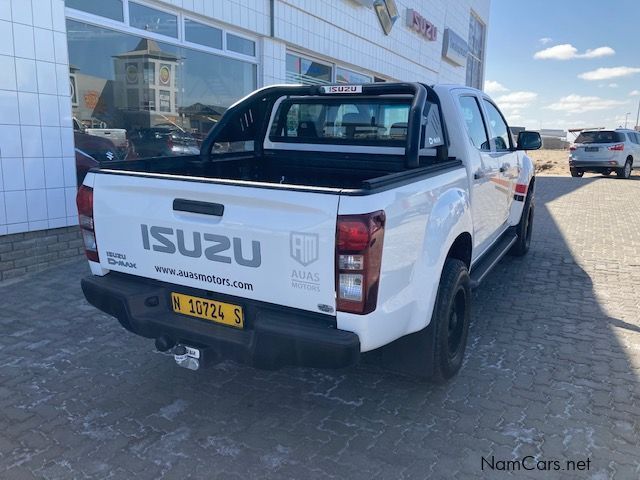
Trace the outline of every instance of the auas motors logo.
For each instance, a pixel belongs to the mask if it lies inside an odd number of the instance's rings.
[[[317,261],[319,257],[319,235],[299,232],[290,232],[290,256],[303,267],[307,267]],[[305,268],[296,268],[291,270],[291,284],[293,288],[309,291],[320,292],[320,276],[319,272]]]
[[[313,263],[318,259],[319,243],[319,238],[318,234],[312,234],[296,232],[290,232],[290,254],[292,258],[305,267]]]

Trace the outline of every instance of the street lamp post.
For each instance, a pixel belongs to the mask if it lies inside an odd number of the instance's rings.
[[[625,123],[624,127],[626,130],[628,122],[628,118],[630,114],[630,112],[627,112],[625,117]]]
[[[638,108],[635,127],[636,130],[640,130],[640,100],[639,98],[638,104]]]

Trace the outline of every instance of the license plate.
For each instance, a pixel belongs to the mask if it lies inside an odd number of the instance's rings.
[[[595,152],[599,151],[599,147],[585,147],[585,152]]]
[[[173,311],[185,315],[203,319],[233,327],[242,329],[244,326],[244,317],[242,307],[235,305],[187,295],[172,292],[171,294]]]

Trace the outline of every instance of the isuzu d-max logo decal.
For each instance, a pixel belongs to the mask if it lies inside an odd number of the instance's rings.
[[[296,232],[290,232],[290,254],[292,258],[305,267],[313,263],[318,260],[319,244],[319,238],[318,234],[312,234]]]

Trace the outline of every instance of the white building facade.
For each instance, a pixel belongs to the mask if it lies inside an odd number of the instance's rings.
[[[357,83],[399,80],[483,86],[486,38],[489,19],[489,0],[0,0],[0,280],[41,268],[56,261],[78,253],[80,246],[71,234],[77,222],[75,196],[77,185],[76,148],[101,162],[192,152],[230,104],[258,87],[276,83]]]

